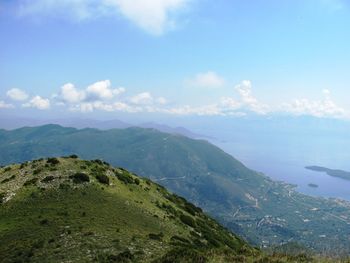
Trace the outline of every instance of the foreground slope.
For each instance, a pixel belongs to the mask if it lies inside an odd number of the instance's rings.
[[[101,161],[84,161],[74,158],[49,158],[7,167],[0,169],[0,262],[26,261],[49,262],[82,261],[121,262],[125,261],[146,262],[198,261],[228,259],[233,260],[259,253],[237,237],[232,234],[202,213],[201,209],[196,207],[185,200],[168,192],[162,187],[146,179],[139,178],[123,169],[112,167]]]
[[[25,128],[12,131],[0,131],[0,164],[6,164],[24,161],[47,156],[67,155],[75,153],[84,158],[89,159],[101,158],[113,164],[122,166],[140,175],[148,177],[201,207],[233,231],[246,238],[249,242],[264,247],[285,245],[290,242],[298,242],[311,249],[326,253],[341,254],[350,254],[350,207],[348,202],[332,199],[317,198],[304,195],[295,191],[291,185],[275,182],[261,174],[249,169],[229,155],[207,142],[164,133],[149,129],[132,128],[121,130],[100,131],[93,129],[78,130],[70,128],[65,128],[55,125],[49,125],[35,128]]]

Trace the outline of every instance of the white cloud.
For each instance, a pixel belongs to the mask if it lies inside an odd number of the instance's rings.
[[[74,105],[70,107],[70,110],[75,111],[79,111],[85,113],[93,112],[94,110],[98,110],[110,112],[118,111],[132,113],[145,111],[145,109],[141,107],[137,106],[132,106],[127,104],[123,102],[106,103],[100,102],[102,101],[98,101],[94,102],[86,102]]]
[[[64,102],[71,103],[78,103],[85,100],[86,96],[86,95],[85,91],[80,90],[76,89],[74,85],[70,83],[67,83],[61,87],[61,97]]]
[[[190,0],[20,0],[20,7],[19,11],[20,15],[37,17],[40,16],[46,16],[67,17],[78,21],[106,16],[117,16],[122,15],[129,20],[147,32],[155,35],[159,35],[163,33],[168,29],[174,27],[175,23],[174,13],[183,9]]]
[[[0,109],[5,109],[14,108],[14,105],[3,102],[5,101],[0,101]]]
[[[242,105],[242,103],[238,101],[233,98],[229,97],[222,97],[220,102],[221,106],[225,109],[231,110],[235,110],[239,109]]]
[[[46,110],[50,108],[50,100],[48,99],[43,98],[39,96],[34,96],[29,102],[22,105],[24,107],[30,107],[35,108],[41,110]]]
[[[14,88],[9,90],[8,90],[6,94],[9,97],[13,100],[18,101],[22,101],[27,100],[29,96],[28,95],[25,91],[24,91],[20,89]]]
[[[189,105],[178,107],[172,108],[168,110],[163,111],[163,112],[178,115],[192,115],[207,116],[224,115],[221,110],[218,106],[217,104],[209,104],[211,105],[206,105],[197,107],[189,106]]]
[[[116,89],[111,89],[111,82],[108,80],[103,80],[105,81],[100,81],[93,84],[88,87],[87,87],[86,91],[89,96],[93,99],[102,100],[108,100],[112,99],[120,94],[125,92],[125,88],[121,87]]]
[[[168,104],[166,103],[169,101],[166,101],[168,100],[163,97],[158,97],[160,98],[157,98],[156,102],[162,105]]]
[[[103,81],[99,81],[89,86],[84,90],[80,90],[76,88],[73,84],[69,83],[66,84],[61,87],[61,91],[59,96],[56,96],[56,98],[61,98],[65,102],[70,104],[87,102],[91,102],[104,101],[113,99],[127,90],[122,87],[114,89],[111,88],[111,83],[108,79]]]
[[[264,104],[260,102],[253,96],[252,89],[252,85],[251,81],[247,80],[245,80],[238,84],[235,88],[241,96],[242,104],[249,110],[259,114],[265,114],[270,110],[268,105]]]
[[[331,99],[329,90],[323,90],[324,98],[323,100],[319,100],[313,101],[305,98],[301,99],[297,99],[290,103],[285,103],[282,107],[282,111],[283,111],[297,115],[310,115],[316,117],[323,117],[342,118],[346,117],[347,114],[345,110],[339,106]]]
[[[105,0],[104,2],[109,5],[117,7],[122,14],[131,21],[148,32],[152,34],[159,35],[169,28],[171,28],[175,25],[175,21],[172,15],[175,11],[182,9],[189,0],[122,0]]]
[[[220,76],[216,73],[212,71],[210,71],[203,73],[199,73],[187,82],[188,82],[190,86],[208,88],[217,88],[221,87],[225,84],[225,80]]]
[[[136,95],[131,98],[130,97],[130,102],[137,105],[142,105],[151,104],[153,103],[153,99],[152,95],[148,92],[144,92]]]

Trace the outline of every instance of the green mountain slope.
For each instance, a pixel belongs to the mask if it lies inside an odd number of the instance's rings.
[[[234,232],[242,236],[252,243],[263,247],[278,246],[291,242],[298,242],[309,248],[319,251],[340,254],[350,252],[349,240],[350,234],[350,206],[348,202],[336,200],[310,197],[294,191],[293,186],[273,181],[263,175],[249,169],[229,155],[218,148],[205,141],[190,139],[182,136],[172,135],[149,129],[132,128],[121,130],[100,131],[93,129],[87,129],[79,130],[52,125],[33,128],[25,128],[12,131],[0,131],[0,164],[6,164],[24,161],[47,156],[57,156],[73,154],[77,154],[85,159],[94,159],[101,158],[115,165],[125,167],[135,173],[147,177],[165,186],[172,191],[186,198],[209,213]]]
[[[6,167],[0,170],[0,262],[85,262],[89,261],[110,262],[200,262],[222,260],[236,260],[257,255],[259,252],[203,214],[200,209],[181,198],[168,192],[162,187],[146,179],[140,178],[122,169],[114,168],[100,161],[84,161],[74,158],[50,158]]]

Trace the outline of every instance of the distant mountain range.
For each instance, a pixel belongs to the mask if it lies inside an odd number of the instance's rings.
[[[0,130],[0,161],[2,165],[27,161],[43,157],[59,156],[76,154],[85,159],[102,159],[116,166],[122,166],[137,174],[147,177],[161,184],[199,206],[230,229],[252,243],[263,247],[280,246],[292,242],[298,242],[306,247],[319,251],[339,254],[350,252],[349,240],[350,232],[350,204],[344,201],[306,196],[295,191],[293,186],[272,180],[260,173],[250,170],[241,163],[215,146],[203,140],[196,140],[177,134],[163,133],[153,129],[135,128],[106,130],[65,128],[57,125],[47,125],[42,127],[24,128],[11,131]]]
[[[94,128],[102,130],[115,129],[121,129],[133,127],[148,128],[155,129],[159,131],[174,134],[178,134],[186,136],[192,138],[210,138],[210,137],[203,135],[195,133],[183,127],[171,127],[167,125],[155,123],[156,122],[149,122],[137,124],[133,124],[127,123],[117,119],[103,121],[91,119],[72,118],[66,119],[49,119],[45,120],[25,118],[0,118],[0,129],[4,129],[9,130],[17,129],[23,127],[33,127],[51,124],[54,124],[66,127],[70,127],[79,129],[90,128]]]

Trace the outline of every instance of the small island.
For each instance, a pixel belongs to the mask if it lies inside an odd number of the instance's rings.
[[[309,183],[308,186],[312,188],[318,188],[318,185],[313,183]]]
[[[305,168],[309,170],[315,171],[318,172],[322,172],[327,174],[330,176],[340,178],[345,180],[349,180],[350,182],[350,172],[341,170],[331,169],[323,167],[317,166],[306,166]]]

